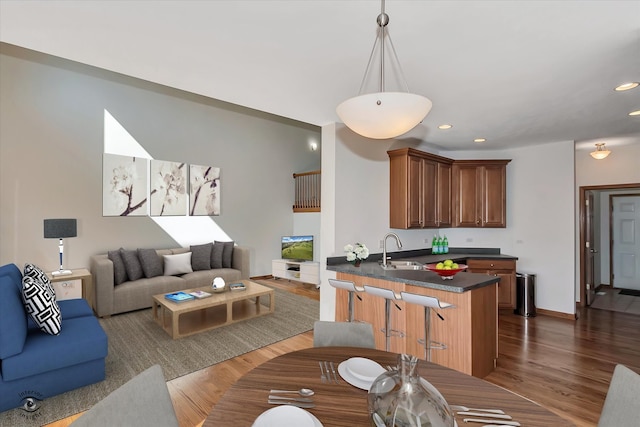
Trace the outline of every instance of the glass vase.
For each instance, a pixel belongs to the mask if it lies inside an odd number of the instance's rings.
[[[418,358],[407,354],[401,354],[398,358],[398,367],[382,374],[375,380],[370,388],[368,396],[368,404],[372,427],[454,427],[454,416],[449,406],[439,391],[432,385],[418,375],[417,364]]]

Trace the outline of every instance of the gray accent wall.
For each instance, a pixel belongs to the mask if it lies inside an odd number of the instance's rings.
[[[136,140],[155,159],[221,167],[221,216],[210,217],[233,240],[252,249],[251,272],[252,276],[270,274],[272,259],[280,257],[280,236],[294,233],[293,201],[294,195],[293,173],[320,169],[321,150],[311,151],[308,143],[315,140],[320,146],[320,128],[307,124],[226,103],[3,43],[0,43],[0,264],[33,262],[50,271],[58,267],[58,240],[43,238],[43,218],[78,218],[78,237],[65,240],[65,268],[88,267],[91,255],[119,248],[159,248],[180,246],[149,217],[102,217],[102,156],[104,149],[104,110],[108,111]],[[194,243],[221,240],[218,236],[203,234]],[[148,64],[159,68],[163,64]]]

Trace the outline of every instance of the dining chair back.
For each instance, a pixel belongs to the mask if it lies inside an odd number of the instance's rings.
[[[627,427],[638,426],[638,414],[640,414],[640,375],[623,365],[618,364],[615,368],[597,427]]]
[[[314,325],[314,347],[341,346],[371,348],[375,348],[375,343],[372,324],[361,322],[344,322],[316,321]]]
[[[154,365],[136,376],[114,391],[87,411],[71,424],[72,427],[107,427],[128,425],[133,426],[175,427],[179,425],[164,377],[160,365]]]
[[[354,282],[350,281],[329,278],[328,281],[331,286],[335,288],[344,290],[348,292],[348,321],[353,323],[355,314],[354,305],[354,294],[361,301],[361,297],[356,293],[360,292],[364,292],[364,288],[357,287]]]

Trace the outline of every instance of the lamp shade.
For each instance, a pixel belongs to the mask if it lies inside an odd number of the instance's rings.
[[[44,219],[44,238],[54,238],[61,239],[59,238],[77,237],[77,219]]]
[[[377,139],[386,139],[395,137],[405,134],[420,123],[432,108],[432,101],[420,95],[402,92],[380,92],[362,95],[345,100],[337,107],[336,112],[345,125],[355,132],[368,138]]]
[[[604,143],[597,143],[596,146],[596,150],[590,153],[590,154],[594,159],[601,160],[607,157],[611,152],[607,150]]]

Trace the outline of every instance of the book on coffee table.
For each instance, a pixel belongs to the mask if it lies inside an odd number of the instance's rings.
[[[242,283],[233,283],[229,285],[229,287],[231,291],[237,291],[246,290],[246,286]]]
[[[195,297],[194,296],[182,291],[178,291],[180,292],[170,293],[165,295],[165,298],[174,302],[181,302],[195,299]]]
[[[200,299],[208,297],[209,297],[213,294],[204,291],[198,290],[188,293],[196,298]]]

